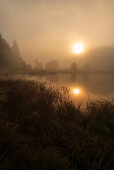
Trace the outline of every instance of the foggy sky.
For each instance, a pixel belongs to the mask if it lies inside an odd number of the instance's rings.
[[[21,52],[22,57],[28,62],[33,62],[36,57],[41,61],[52,59],[59,59],[62,57],[68,57],[72,55],[71,48],[72,44],[76,42],[80,41],[86,45],[86,49],[92,48],[96,46],[114,46],[114,37],[113,39],[114,31],[114,0],[0,0],[0,31],[3,35],[6,40],[11,44],[14,39],[18,42]]]

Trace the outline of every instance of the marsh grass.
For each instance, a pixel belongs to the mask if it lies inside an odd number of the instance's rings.
[[[13,80],[2,81],[1,79],[0,84],[0,169],[3,170],[5,169],[10,170],[113,170],[113,159],[114,155],[113,150],[114,142],[113,138],[114,126],[114,105],[113,100],[107,101],[92,101],[87,104],[85,109],[83,109],[79,106],[75,106],[71,101],[64,97],[65,93],[60,93],[59,91],[45,85],[45,83],[39,82],[21,80],[11,81]]]

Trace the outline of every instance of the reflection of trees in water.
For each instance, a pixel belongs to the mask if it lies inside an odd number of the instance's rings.
[[[59,83],[61,86],[61,84],[66,87],[70,87],[74,86],[74,87],[78,85],[80,87],[82,87],[82,89],[87,89],[85,90],[92,94],[95,95],[101,95],[106,96],[108,95],[113,96],[114,94],[114,76],[112,75],[98,75],[90,74],[92,75],[88,74],[63,74],[65,75],[61,74],[56,75],[58,74],[54,75],[48,75],[46,76],[46,80],[51,81],[49,82]]]
[[[95,75],[83,74],[81,78],[81,81],[80,82],[83,86],[84,87],[87,89],[88,89],[88,91],[94,94],[103,95],[113,95],[114,93],[114,76],[112,75]]]
[[[58,75],[47,75],[46,78],[48,81],[57,83],[59,80],[59,79]]]
[[[73,75],[62,76],[62,79],[61,79],[65,85],[71,86],[75,86],[76,84],[81,86],[84,90],[85,89],[92,94],[97,95],[110,96],[108,95],[113,96],[114,96],[114,75],[100,75],[96,74],[98,75],[92,74],[71,74]]]
[[[91,81],[90,80],[89,74],[82,74],[82,79],[84,83]]]
[[[71,74],[70,76],[71,82],[76,82],[77,78],[77,74],[73,73],[75,74]]]

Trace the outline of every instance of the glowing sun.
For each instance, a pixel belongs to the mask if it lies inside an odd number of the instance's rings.
[[[72,49],[75,54],[79,54],[83,52],[84,50],[84,45],[81,43],[77,43],[73,45]]]
[[[80,89],[77,88],[73,90],[74,95],[75,94],[79,94],[80,93]]]

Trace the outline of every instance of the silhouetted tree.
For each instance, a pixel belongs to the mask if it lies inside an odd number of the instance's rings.
[[[26,69],[27,66],[24,61],[20,56],[19,49],[16,41],[14,41],[13,46],[14,47],[10,47],[8,43],[4,40],[4,37],[3,39],[1,34],[0,36],[0,68],[5,69],[15,68],[16,69]]]
[[[0,35],[0,68],[8,68],[12,66],[12,62],[11,61],[12,57],[12,53],[11,49],[9,45],[2,37],[2,35]]]
[[[36,57],[35,61],[35,65],[37,68],[38,63],[38,59]]]
[[[18,45],[16,41],[14,41],[13,44],[12,50],[14,54],[16,57],[20,57],[20,54]]]
[[[42,70],[43,68],[43,63],[42,62],[38,62],[38,59],[36,59],[35,62],[35,69],[38,70]]]
[[[77,64],[75,62],[71,64],[70,71],[74,73],[78,72],[77,71]]]

